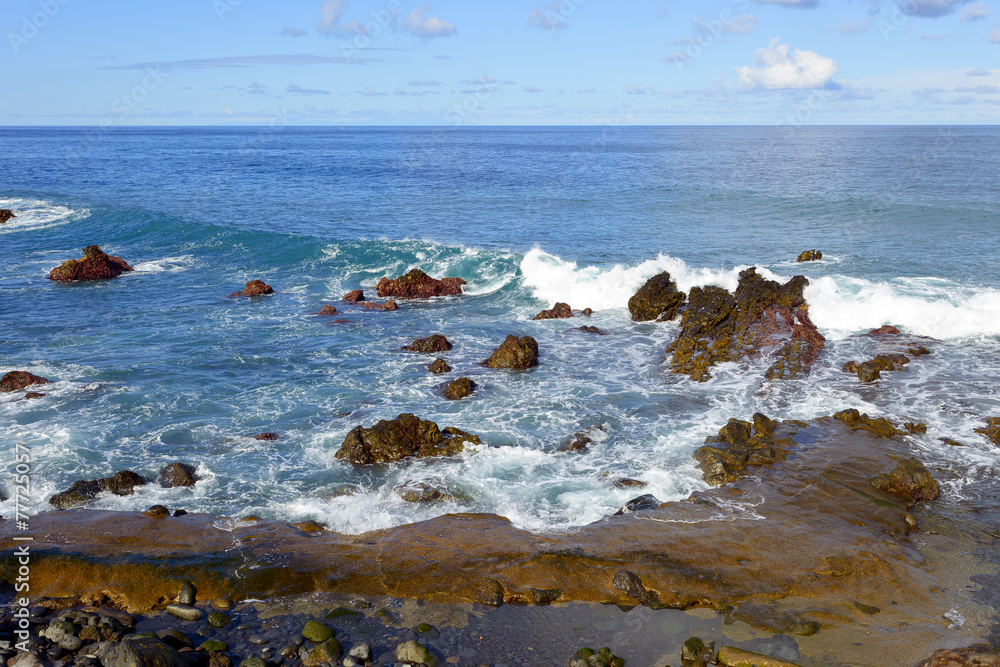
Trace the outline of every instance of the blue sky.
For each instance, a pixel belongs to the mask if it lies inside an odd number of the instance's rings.
[[[294,125],[799,124],[997,124],[1000,117],[1000,3],[990,0],[733,0],[664,3],[633,0],[557,0],[496,2],[387,0],[176,0],[172,2],[109,0],[5,0],[0,10],[3,125],[195,125],[290,124]]]

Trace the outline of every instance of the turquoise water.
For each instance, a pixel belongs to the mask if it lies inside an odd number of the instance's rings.
[[[222,514],[318,519],[341,531],[359,532],[458,511],[494,511],[532,529],[564,528],[597,520],[637,493],[608,487],[602,473],[639,478],[661,500],[679,499],[704,486],[689,454],[727,419],[763,411],[774,417],[807,419],[847,407],[930,426],[912,447],[937,466],[952,500],[968,496],[998,465],[997,450],[973,430],[985,415],[1000,415],[994,380],[1000,371],[1000,284],[995,257],[1000,245],[1000,131],[996,128],[878,128],[867,128],[141,129],[0,129],[0,205],[20,216],[1,227],[0,373],[22,368],[56,381],[38,402],[0,396],[0,429],[35,452],[35,509],[77,479],[103,477],[126,467],[148,476],[172,460],[197,464],[202,480],[191,490],[144,488],[133,496],[99,498],[96,507],[144,509],[155,503]],[[761,384],[766,361],[721,367],[708,384],[669,375],[663,358],[677,326],[629,321],[626,300],[650,276],[667,269],[683,289],[710,283],[734,288],[739,270],[751,265],[777,280],[805,273],[811,317],[830,341],[811,377],[803,381]],[[485,444],[456,459],[359,470],[333,458],[347,431],[406,411],[482,435]],[[337,301],[346,292],[415,269],[468,280],[465,296],[404,303],[396,313],[358,310]],[[869,387],[839,370],[844,361],[873,355],[875,342],[855,335],[886,323],[928,338],[933,354]],[[137,270],[110,282],[66,285],[47,281],[47,271],[93,243],[128,260]],[[477,366],[508,333],[533,335],[541,347],[541,366],[527,373],[494,372]],[[416,507],[394,496],[393,485],[432,477],[462,495],[459,502]],[[425,371],[431,358],[399,351],[402,344],[440,332],[456,345],[445,357],[455,371],[444,378]],[[595,309],[592,318],[535,322],[530,318],[557,300]],[[558,453],[558,445],[576,431],[599,424],[603,434],[586,454]],[[451,403],[438,395],[443,380],[469,375],[481,386],[471,398]],[[225,299],[252,278],[262,278],[279,292],[268,299]],[[337,306],[346,324],[310,315],[326,302]],[[795,264],[799,251],[823,249],[823,262]],[[571,331],[585,322],[604,329],[607,337]],[[276,443],[251,439],[262,430],[283,434]],[[357,486],[357,496],[331,497],[344,483]],[[959,439],[965,448],[944,447],[937,437]]]

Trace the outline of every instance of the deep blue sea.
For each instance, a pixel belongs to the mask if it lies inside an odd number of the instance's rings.
[[[849,407],[901,421],[924,421],[929,433],[909,439],[944,483],[945,499],[962,500],[998,468],[1000,452],[974,429],[1000,412],[1000,127],[404,128],[89,128],[0,129],[0,205],[19,216],[0,228],[0,372],[27,370],[55,381],[42,400],[19,400],[23,393],[0,395],[0,427],[8,444],[22,443],[33,450],[35,511],[75,480],[102,477],[125,468],[150,476],[173,460],[196,464],[201,480],[193,489],[141,488],[134,496],[99,498],[98,508],[145,509],[154,504],[226,515],[318,520],[352,534],[458,511],[495,511],[530,529],[562,529],[598,520],[638,493],[611,487],[603,473],[640,479],[661,501],[680,499],[705,486],[689,454],[730,417],[812,418]],[[829,341],[810,378],[787,382],[761,382],[769,361],[725,365],[705,384],[670,375],[664,360],[677,324],[631,323],[625,303],[646,279],[666,269],[684,290],[711,283],[734,289],[739,271],[752,265],[775,280],[805,274],[811,317]],[[348,430],[405,412],[477,433],[485,443],[460,457],[358,470],[334,457]],[[414,269],[468,280],[465,296],[402,303],[398,312],[363,311],[338,301],[344,293]],[[845,361],[872,357],[877,343],[863,333],[885,323],[926,338],[931,354],[869,386],[840,370]],[[48,271],[94,243],[137,268],[112,282],[61,284],[47,280]],[[533,335],[540,345],[540,366],[528,372],[491,371],[476,365],[509,333]],[[439,332],[452,342],[447,377],[428,373],[430,357],[399,351],[405,343]],[[404,502],[391,490],[398,484],[429,478],[453,491],[458,501],[421,505]],[[531,321],[557,300],[595,311],[590,319]],[[440,384],[464,374],[480,385],[474,396],[453,403],[440,396]],[[578,430],[604,427],[586,453],[558,453],[559,444]],[[225,298],[254,277],[270,283],[279,294],[258,300]],[[326,302],[337,306],[345,323],[311,315]],[[798,253],[822,249],[823,261],[797,265]],[[571,330],[585,322],[609,333],[596,337]],[[753,510],[736,504],[718,509],[720,518]],[[253,440],[263,430],[283,434],[277,442]],[[336,495],[348,484],[356,495]]]

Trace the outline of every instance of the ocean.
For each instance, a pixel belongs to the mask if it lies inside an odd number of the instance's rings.
[[[974,430],[1000,411],[1000,272],[1000,127],[789,127],[309,128],[0,128],[0,205],[19,216],[0,227],[0,373],[23,369],[52,380],[40,401],[0,394],[0,430],[33,452],[33,512],[78,479],[96,479],[127,468],[148,477],[174,460],[196,465],[200,481],[189,489],[142,486],[131,496],[101,496],[93,508],[143,510],[154,504],[223,516],[319,521],[353,535],[457,512],[493,512],[533,531],[564,531],[599,520],[641,492],[676,501],[707,487],[690,454],[732,416],[806,420],[847,408],[927,425],[927,434],[908,436],[912,449],[942,481],[944,503],[963,503],[996,474],[1000,450]],[[647,278],[667,270],[683,290],[709,284],[735,289],[739,272],[750,266],[776,281],[805,274],[810,316],[828,341],[808,378],[765,382],[766,359],[721,365],[704,384],[670,373],[665,349],[678,333],[678,323],[631,322],[626,303]],[[483,442],[458,458],[357,468],[334,457],[348,431],[407,412],[480,435]],[[342,294],[412,270],[466,279],[465,295],[401,303],[398,312],[368,311],[339,302]],[[871,385],[840,369],[846,361],[871,358],[876,345],[865,331],[892,323],[932,352]],[[46,279],[49,271],[94,243],[137,269],[111,281],[62,285]],[[510,333],[538,339],[540,365],[527,372],[489,370],[478,365]],[[416,338],[441,333],[455,345],[444,356],[454,371],[441,377],[426,371],[434,357],[399,350]],[[397,484],[430,479],[452,490],[455,500],[426,504],[407,503],[392,490]],[[558,301],[595,311],[588,319],[532,321],[534,314]],[[473,396],[454,402],[440,396],[443,381],[468,375],[479,385]],[[255,277],[273,285],[277,295],[253,299],[225,298]],[[587,428],[595,437],[586,452],[558,452],[561,442]],[[644,481],[644,490],[614,488],[606,480],[623,476]],[[819,262],[795,263],[800,251],[821,249]],[[337,321],[312,315],[327,303],[337,306]],[[278,441],[254,440],[260,431],[282,434]],[[580,325],[597,325],[604,336],[577,331]],[[0,515],[13,515],[11,500],[0,502]]]

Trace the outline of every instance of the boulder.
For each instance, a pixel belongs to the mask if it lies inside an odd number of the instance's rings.
[[[880,327],[872,330],[865,335],[877,337],[887,335],[897,335],[901,333],[899,329],[894,326],[888,325],[884,325]]]
[[[410,344],[402,347],[402,351],[407,351],[425,353],[436,353],[451,350],[453,346],[444,335],[437,334],[424,338],[415,340]]]
[[[924,465],[915,459],[906,459],[899,462],[894,470],[888,474],[883,473],[870,480],[872,485],[876,488],[914,501],[933,500],[939,498],[939,489],[938,485]]]
[[[276,441],[282,438],[279,433],[271,432],[263,432],[254,436],[253,440],[264,441]]]
[[[430,364],[428,368],[431,373],[437,374],[441,374],[449,372],[452,370],[445,360],[440,358],[438,358]]]
[[[353,303],[364,301],[365,297],[362,290],[353,290],[344,295],[342,300],[346,302]]]
[[[798,256],[796,261],[799,262],[816,261],[822,259],[822,252],[818,250],[805,250]]]
[[[0,224],[6,223],[11,219],[18,217],[9,209],[0,209]]]
[[[322,306],[321,310],[316,313],[317,315],[326,316],[330,316],[339,314],[335,307],[328,304]]]
[[[498,607],[502,605],[504,601],[504,587],[498,580],[491,578],[485,578],[481,581],[477,591],[477,601],[482,604],[494,607]]]
[[[112,649],[102,658],[101,663],[106,667],[190,667],[191,663],[178,651],[155,637],[130,637],[123,640]]]
[[[165,506],[157,504],[150,507],[150,508],[143,512],[144,515],[154,517],[164,518],[170,516],[169,509]]]
[[[561,302],[556,302],[552,308],[548,310],[543,310],[532,319],[535,320],[569,318],[573,317],[572,309],[568,304]]]
[[[108,492],[117,495],[132,495],[135,486],[145,485],[145,481],[140,475],[128,470],[116,473],[110,477],[90,481],[80,480],[74,483],[72,487],[66,491],[56,494],[49,500],[50,504],[59,509],[65,509],[84,504],[101,493]]]
[[[851,408],[835,413],[833,417],[844,422],[852,431],[865,430],[879,437],[892,437],[896,432],[894,424],[886,418],[871,419],[866,413],[861,413],[856,409]]]
[[[397,646],[395,654],[397,663],[405,663],[415,665],[425,665],[428,667],[436,667],[440,664],[440,660],[427,648],[419,643],[415,640],[410,640]]]
[[[465,280],[458,278],[451,278],[435,279],[418,269],[414,269],[393,281],[384,276],[376,286],[377,294],[381,297],[412,298],[426,298],[458,294],[462,294],[462,285],[467,284]]]
[[[458,400],[471,395],[478,385],[468,377],[461,377],[448,384],[443,393],[445,397],[450,400]]]
[[[29,386],[44,384],[48,384],[50,381],[44,378],[25,371],[11,371],[0,377],[0,392],[10,392],[19,391]]]
[[[258,279],[245,283],[244,289],[228,295],[231,298],[246,296],[248,297],[275,294],[271,286]]]
[[[862,382],[871,382],[875,380],[881,379],[880,371],[895,371],[910,363],[910,359],[903,354],[883,354],[875,357],[874,359],[859,363],[852,361],[845,363],[841,369],[845,372],[856,373]]]
[[[653,320],[666,321],[675,319],[680,313],[685,301],[685,293],[678,290],[676,284],[671,278],[669,272],[663,272],[652,277],[629,299],[628,306],[633,321],[649,321]]]
[[[157,475],[157,479],[160,485],[167,488],[178,487],[187,487],[194,486],[197,480],[195,468],[191,465],[179,462],[175,462],[161,468]]]
[[[96,244],[83,248],[84,258],[75,260],[69,260],[52,270],[49,275],[49,279],[60,281],[82,281],[117,278],[121,273],[134,270],[123,258],[105,254]]]
[[[599,335],[605,335],[607,334],[596,326],[587,326],[585,325],[574,329],[571,331],[580,331],[584,333]]]
[[[380,420],[372,429],[358,426],[348,433],[335,457],[359,465],[395,462],[409,457],[454,456],[462,451],[466,442],[477,444],[482,443],[477,436],[452,428],[446,428],[442,432],[434,422],[422,420],[411,414],[402,414],[391,420]]]
[[[421,503],[445,501],[456,501],[456,496],[449,491],[446,487],[424,480],[412,480],[393,487],[393,492],[407,502]]]
[[[394,300],[390,299],[382,303],[374,303],[366,301],[363,305],[364,309],[371,310],[394,311],[399,310],[398,306]]]
[[[508,335],[504,342],[497,348],[496,347],[489,358],[480,364],[495,369],[526,369],[538,365],[538,345],[533,337],[525,336],[518,338],[513,335]]]
[[[663,503],[651,494],[644,494],[628,501],[614,514],[617,516],[632,513],[638,511],[657,509]]]
[[[705,381],[711,378],[709,369],[716,364],[769,355],[776,359],[766,373],[768,380],[788,379],[807,374],[820,351],[825,345],[825,339],[808,318],[806,304],[801,292],[809,281],[798,275],[783,285],[757,275],[755,266],[740,272],[739,285],[733,294],[722,288],[714,286],[692,288],[681,322],[681,334],[666,350],[671,354],[671,372],[689,375],[695,381]]]
[[[557,450],[560,452],[572,452],[585,451],[594,440],[597,433],[605,431],[603,425],[598,425],[586,428],[574,434],[561,443]]]
[[[627,570],[619,570],[614,574],[612,585],[617,589],[623,592],[630,597],[637,599],[641,598],[646,591],[645,587],[639,577],[633,573]]]

